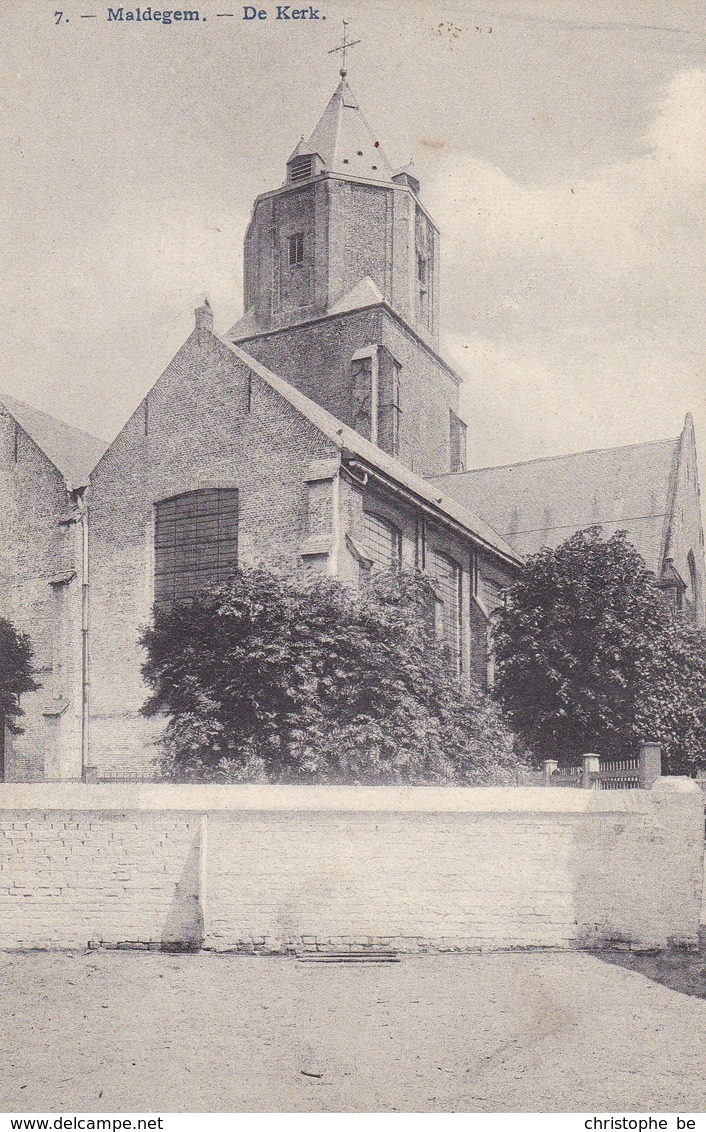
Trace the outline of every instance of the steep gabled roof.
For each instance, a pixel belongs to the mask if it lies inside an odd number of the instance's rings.
[[[343,455],[356,457],[391,481],[408,490],[411,494],[432,507],[442,521],[446,517],[475,537],[479,542],[493,549],[502,557],[514,563],[519,563],[519,558],[513,548],[490,527],[488,523],[458,503],[451,493],[440,490],[438,486],[419,476],[336,418],[329,412],[261,364],[229,340],[221,338],[222,344],[264,382],[276,391],[334,444]]]
[[[384,296],[375,282],[370,276],[366,275],[335,303],[329,307],[328,314],[338,314],[384,303]]]
[[[88,481],[89,474],[107,448],[107,442],[74,427],[46,413],[24,403],[6,394],[0,394],[0,402],[15,420],[60,472],[66,481],[69,490],[84,487]]]
[[[532,554],[544,546],[555,547],[575,531],[591,525],[601,525],[605,536],[624,528],[650,569],[660,574],[671,516],[673,485],[680,445],[679,438],[553,457],[435,477],[433,481],[487,521],[522,555]]]
[[[343,77],[308,141],[301,141],[290,158],[305,154],[318,154],[324,165],[325,171],[374,180],[392,181],[392,168],[378,141],[362,113],[359,104],[345,78]]]

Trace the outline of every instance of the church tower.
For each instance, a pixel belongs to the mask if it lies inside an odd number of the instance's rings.
[[[426,475],[464,466],[465,428],[457,417],[459,379],[439,355],[439,230],[420,200],[420,186],[410,167],[395,171],[366,119],[342,69],[340,81],[311,136],[299,142],[286,163],[284,184],[257,197],[245,238],[244,315],[226,336],[380,447]]]
[[[245,242],[245,310],[252,310],[258,327],[268,330],[330,313],[356,293],[384,298],[429,343],[438,343],[439,231],[419,201],[419,184],[408,170],[394,173],[378,139],[370,128],[346,79],[342,78],[308,142],[302,138],[287,162],[285,184],[257,198]]]

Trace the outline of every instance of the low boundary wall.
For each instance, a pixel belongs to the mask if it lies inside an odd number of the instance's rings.
[[[699,926],[703,872],[703,795],[689,779],[663,778],[649,791],[602,792],[538,788],[475,789],[236,786],[4,784],[0,786],[0,948],[73,948],[90,946],[203,947],[219,950],[277,952],[316,948],[391,947],[399,950],[611,946],[657,947],[695,941]]]

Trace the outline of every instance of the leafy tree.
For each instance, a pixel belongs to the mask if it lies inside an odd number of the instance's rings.
[[[566,762],[587,751],[614,756],[633,754],[642,740],[653,739],[662,743],[666,771],[685,774],[706,763],[706,634],[673,617],[658,583],[623,531],[604,540],[597,527],[578,532],[554,550],[544,549],[527,560],[518,582],[509,590],[507,608],[500,614],[495,635],[496,665],[495,693],[514,725],[539,756],[550,756]]]
[[[8,620],[0,617],[0,718],[11,733],[19,733],[21,729],[16,721],[24,714],[19,702],[20,696],[39,687],[34,679],[33,658],[33,651],[28,635],[18,632]]]
[[[423,574],[377,574],[360,594],[331,579],[289,578],[261,569],[239,571],[225,586],[167,610],[155,610],[153,625],[141,637],[148,656],[142,670],[153,692],[144,709],[146,715],[167,714],[162,763],[164,774],[171,779],[241,781],[477,784],[514,781],[521,764],[497,706],[460,688],[429,626],[433,589]]]

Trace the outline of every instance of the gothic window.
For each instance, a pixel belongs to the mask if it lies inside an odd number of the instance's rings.
[[[489,621],[486,630],[486,687],[491,691],[495,685],[496,669],[496,660],[495,635],[498,625],[500,610],[496,609],[491,612]]]
[[[238,490],[231,488],[195,490],[155,504],[155,604],[166,608],[176,601],[191,599],[198,590],[224,581],[237,568],[238,537]]]
[[[688,563],[692,600],[696,600],[698,587],[698,579],[695,558],[693,550],[690,550],[688,554]]]
[[[427,323],[429,316],[428,266],[428,262],[426,256],[419,251],[417,254],[417,278],[420,316],[423,322]]]
[[[395,526],[379,516],[369,513],[365,513],[364,544],[367,555],[372,559],[374,568],[387,570],[399,568],[401,559],[401,533]]]
[[[289,236],[289,265],[293,266],[302,264],[304,260],[304,233],[295,233]]]
[[[351,383],[353,422],[353,427],[363,436],[367,439],[371,439],[371,428],[373,409],[372,366],[373,362],[372,355],[354,358],[351,364]]]
[[[415,217],[416,284],[417,300],[417,316],[420,322],[430,329],[432,325],[433,312],[432,289],[433,285],[434,239],[433,230],[421,209],[417,207]]]
[[[460,671],[461,655],[461,609],[462,599],[460,567],[453,559],[433,550],[430,556],[430,572],[435,582],[440,602],[439,621],[440,635],[448,649],[456,671]]]
[[[417,278],[420,291],[426,291],[428,287],[428,267],[426,258],[421,252],[417,252]]]
[[[394,456],[399,455],[400,424],[401,366],[386,350],[380,350],[379,383],[378,443],[383,450]]]
[[[450,472],[460,472],[466,470],[466,424],[450,409]]]

